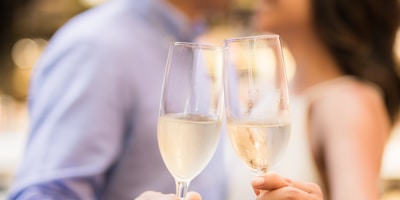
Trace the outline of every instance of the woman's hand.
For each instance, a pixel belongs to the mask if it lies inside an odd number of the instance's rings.
[[[179,200],[179,198],[174,194],[164,194],[159,192],[151,191],[145,191],[147,192],[143,192],[139,197],[135,198],[135,200]],[[186,200],[201,200],[201,196],[198,193],[194,192],[189,192],[188,191]]]
[[[317,200],[323,200],[322,192],[319,186],[313,183],[309,183],[291,180],[280,176],[275,174],[267,174],[267,175],[255,177],[252,181],[252,185],[254,190],[257,195],[257,200]]]

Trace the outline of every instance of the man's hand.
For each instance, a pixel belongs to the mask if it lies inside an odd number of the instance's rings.
[[[135,198],[135,200],[179,200],[179,198],[174,194],[164,194],[159,192],[151,191],[145,191],[147,192],[143,192],[139,197]],[[186,200],[202,200],[200,195],[198,193],[194,192],[189,192],[188,191]]]

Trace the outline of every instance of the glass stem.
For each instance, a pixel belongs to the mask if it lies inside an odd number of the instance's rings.
[[[189,182],[184,181],[180,181],[176,180],[176,193],[180,200],[184,200],[186,197],[187,189],[188,191]]]

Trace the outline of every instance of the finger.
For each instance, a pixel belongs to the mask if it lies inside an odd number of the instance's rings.
[[[265,175],[256,177],[252,179],[251,183],[253,187],[253,189],[258,190],[274,190],[283,187],[288,186],[289,184],[286,180],[286,179],[276,174],[272,173]]]
[[[172,194],[163,194],[159,192],[151,191],[145,191],[147,192],[143,192],[139,197],[135,198],[135,200],[157,200],[161,199],[170,200],[179,200],[179,199],[176,195]]]
[[[320,188],[317,184],[311,183],[302,182],[285,178],[289,185],[295,188],[297,188],[310,194],[313,194],[322,195],[322,192]]]
[[[261,194],[257,196],[257,200],[275,199],[284,200],[317,200],[316,196],[313,195],[292,186],[285,186],[275,190],[267,191],[262,192]]]
[[[202,200],[201,195],[199,193],[195,192],[188,192],[187,195],[187,200]]]

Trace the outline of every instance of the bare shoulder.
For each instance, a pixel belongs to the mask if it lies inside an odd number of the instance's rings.
[[[332,105],[333,110],[332,111],[338,114],[347,111],[345,116],[354,117],[367,114],[377,114],[376,112],[380,110],[383,111],[385,109],[382,96],[380,94],[379,90],[371,85],[363,82],[353,80],[355,81],[350,81],[345,84],[342,84],[338,87],[332,90],[330,94],[325,98],[321,99],[322,103],[322,106],[327,104]]]
[[[349,81],[343,82],[334,87],[328,88],[331,91],[324,91],[324,94],[313,102],[312,111],[312,121],[317,122],[317,127],[324,130],[323,132],[330,132],[350,134],[364,133],[372,131],[375,132],[388,132],[390,124],[388,116],[385,107],[383,98],[379,90],[371,84],[356,80],[351,80]]]

